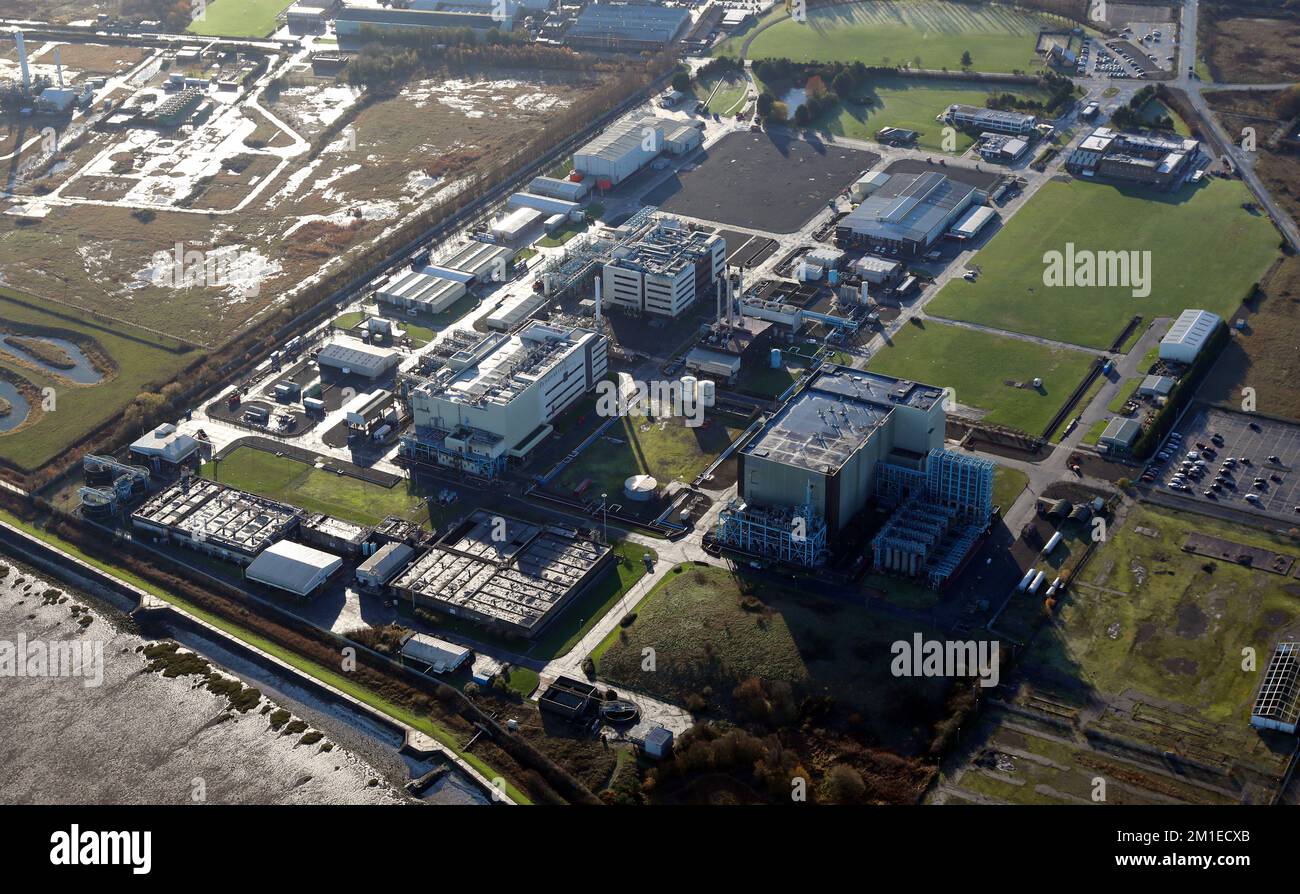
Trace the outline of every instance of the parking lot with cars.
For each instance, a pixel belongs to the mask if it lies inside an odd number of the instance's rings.
[[[1300,518],[1300,426],[1253,415],[1200,406],[1189,413],[1177,430],[1170,435],[1142,474],[1143,481],[1156,487],[1174,491],[1191,498],[1208,500],[1240,509],[1251,509],[1288,519]]]

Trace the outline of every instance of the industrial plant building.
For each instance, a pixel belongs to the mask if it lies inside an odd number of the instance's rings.
[[[738,454],[738,496],[720,515],[714,538],[743,551],[801,565],[823,564],[832,544],[871,500],[894,511],[871,545],[877,569],[927,577],[933,586],[942,585],[962,561],[985,528],[992,512],[993,465],[989,461],[943,450],[946,421],[942,389],[847,367],[827,366],[790,400]]]
[[[173,473],[193,465],[202,458],[205,444],[189,435],[179,433],[174,424],[164,423],[131,443],[129,450],[133,458],[145,462],[155,474]]]
[[[610,546],[590,540],[573,529],[554,525],[539,525],[478,510],[401,573],[391,585],[396,596],[421,606],[478,623],[495,630],[532,639],[541,633],[566,605],[602,577],[615,562]]]
[[[574,169],[581,175],[595,179],[600,188],[607,189],[620,183],[638,171],[661,153],[665,147],[665,120],[654,116],[641,116],[617,121],[574,153]]]
[[[991,163],[1006,164],[1012,164],[1024,157],[1030,147],[1030,141],[1022,137],[986,132],[981,135],[977,151],[984,160]]]
[[[947,108],[942,117],[943,121],[961,130],[979,133],[988,132],[1018,136],[1026,136],[1033,133],[1038,122],[1035,115],[1009,111],[1005,111],[960,104],[953,104]]]
[[[334,13],[335,33],[341,42],[364,41],[368,32],[427,28],[432,29],[455,29],[468,28],[485,33],[494,29],[505,32],[513,29],[513,16],[495,15],[491,8],[477,9],[471,7],[439,4],[437,9],[401,9],[382,7],[357,7],[345,6]]]
[[[1071,152],[1066,159],[1066,169],[1075,176],[1133,183],[1161,189],[1176,189],[1192,172],[1200,155],[1198,140],[1188,137],[1164,136],[1119,132],[1107,127],[1098,127]]]
[[[648,224],[643,231],[616,248],[601,270],[602,300],[609,305],[633,312],[676,318],[695,303],[700,294],[712,297],[725,268],[726,244],[721,236],[702,230],[693,230],[674,218],[662,218]]]
[[[551,422],[603,378],[607,370],[607,338],[589,330],[559,328],[536,322],[515,334],[490,337],[449,359],[450,375],[421,383],[411,390],[409,400],[414,417],[414,432],[403,437],[400,452],[408,461],[449,467],[482,478],[495,478],[512,458],[521,458],[552,432]]]
[[[168,487],[139,507],[131,516],[132,525],[137,532],[191,548],[243,565],[249,564],[261,551],[295,531],[305,515],[301,509],[228,487],[216,482],[187,476]]]
[[[685,7],[670,7],[648,4],[590,2],[584,7],[566,33],[565,42],[573,46],[596,49],[627,50],[659,50],[671,43],[685,32],[692,20],[688,11]]]
[[[870,248],[875,251],[887,250],[909,257],[923,256],[936,241],[973,206],[984,204],[988,195],[975,186],[932,171],[916,175],[896,174],[836,224],[836,242],[842,245]]]

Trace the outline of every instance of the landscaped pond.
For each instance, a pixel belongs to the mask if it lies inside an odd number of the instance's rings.
[[[104,374],[98,370],[78,345],[69,340],[51,336],[10,336],[0,338],[0,352],[24,362],[31,363],[54,375],[61,376],[79,384],[95,384],[102,380]],[[18,344],[11,344],[6,338],[22,339]]]
[[[27,418],[30,412],[30,406],[28,402],[19,391],[17,387],[7,380],[0,378],[0,398],[5,402],[0,404],[0,410],[7,407],[8,412],[0,415],[0,433],[11,431],[23,423]]]

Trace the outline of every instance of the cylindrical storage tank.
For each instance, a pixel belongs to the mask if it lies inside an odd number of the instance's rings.
[[[1063,537],[1062,533],[1059,531],[1054,533],[1045,546],[1042,551],[1042,555],[1046,556],[1050,554],[1061,541]]]
[[[1036,593],[1045,579],[1045,572],[1039,571],[1031,583],[1028,590],[1029,593]]]
[[[684,376],[680,379],[683,401],[685,402],[694,400],[697,394],[698,379],[693,376]]]
[[[1016,589],[1021,592],[1025,591],[1029,586],[1033,579],[1035,572],[1033,568],[1030,568],[1021,579]]]
[[[779,348],[770,349],[769,360],[771,368],[778,369],[782,367],[781,352]]]
[[[642,474],[631,476],[624,481],[624,494],[627,499],[638,502],[647,502],[653,498],[657,490],[657,481],[654,477]]]
[[[707,406],[712,406],[716,397],[716,383],[712,380],[706,379],[700,381],[699,385],[701,402]]]

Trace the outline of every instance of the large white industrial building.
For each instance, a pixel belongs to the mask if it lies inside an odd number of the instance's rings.
[[[484,339],[471,355],[455,363],[450,378],[422,383],[412,390],[409,399],[414,418],[414,433],[402,437],[402,454],[409,460],[454,468],[486,479],[497,476],[511,457],[522,457],[552,432],[551,422],[597,383],[607,373],[607,338],[589,330],[559,328],[536,322],[515,334]]]
[[[593,177],[602,188],[614,187],[639,170],[660,154],[665,147],[665,120],[651,115],[617,121],[574,153],[574,169],[585,176]]]
[[[1159,358],[1164,360],[1191,364],[1221,323],[1221,318],[1210,312],[1198,309],[1186,309],[1179,316],[1159,344]]]
[[[674,218],[663,218],[652,222],[635,238],[617,247],[601,272],[603,303],[631,311],[675,318],[692,305],[701,294],[711,297],[725,269],[726,246],[723,237],[703,230],[692,230]]]
[[[946,416],[941,388],[845,367],[826,366],[782,407],[738,453],[738,495],[719,516],[714,538],[739,550],[797,564],[816,565],[824,561],[831,544],[872,499],[894,512],[872,541],[873,562],[877,570],[926,577],[931,586],[940,588],[961,565],[984,530],[992,511],[993,463],[975,456],[944,450]]]
[[[254,561],[247,566],[245,573],[246,579],[302,597],[310,596],[342,567],[342,560],[337,556],[296,542],[280,541],[262,551]]]
[[[319,351],[317,361],[322,370],[334,369],[343,374],[356,374],[368,379],[376,379],[398,365],[401,356],[398,351],[369,344],[356,339],[341,336],[334,339]]]
[[[915,175],[896,174],[837,223],[836,240],[839,244],[891,250],[898,254],[914,257],[925,254],[934,243],[973,206],[987,202],[987,193],[972,185],[933,171]]]

